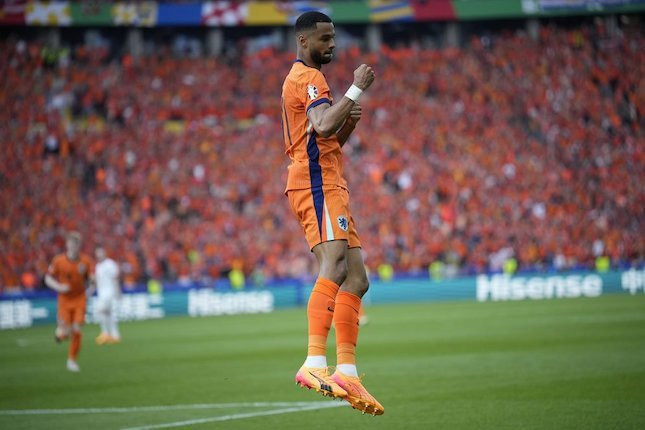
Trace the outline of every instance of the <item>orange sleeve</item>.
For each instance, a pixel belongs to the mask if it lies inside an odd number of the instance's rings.
[[[331,93],[325,78],[323,74],[317,70],[313,73],[306,75],[307,81],[301,91],[305,92],[301,95],[298,95],[304,98],[305,110],[307,113],[310,108],[326,103],[331,105],[332,101]]]
[[[58,279],[61,270],[60,265],[60,260],[57,255],[52,261],[49,266],[48,269],[48,274],[55,278],[56,279]]]
[[[94,275],[95,269],[95,264],[94,260],[90,257],[86,255],[85,258],[85,264],[87,265],[88,269],[86,273],[85,278],[89,280],[90,276]]]

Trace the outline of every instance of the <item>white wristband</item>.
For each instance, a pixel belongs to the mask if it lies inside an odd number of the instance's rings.
[[[361,95],[363,91],[358,87],[357,86],[352,84],[345,94],[345,98],[346,97],[355,102],[358,100]]]

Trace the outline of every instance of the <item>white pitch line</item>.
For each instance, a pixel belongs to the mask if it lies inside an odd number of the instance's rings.
[[[348,405],[345,403],[317,402],[318,404],[314,405],[294,407],[246,413],[228,415],[206,418],[181,421],[135,427],[125,428],[121,430],[149,430],[167,428],[186,426],[214,422],[248,418],[254,417],[276,415],[294,412],[306,411],[310,410],[332,408]]]
[[[315,406],[325,402],[309,402],[254,402],[220,403],[194,404],[127,407],[85,408],[53,409],[29,409],[7,410],[0,410],[0,415],[55,415],[78,414],[126,413],[139,412],[150,412],[174,410],[209,409],[216,409],[240,407],[279,407],[298,406],[302,407]]]

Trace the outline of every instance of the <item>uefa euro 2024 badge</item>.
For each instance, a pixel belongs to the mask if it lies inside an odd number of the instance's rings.
[[[312,100],[316,99],[318,96],[318,92],[317,88],[313,85],[309,84],[307,88],[307,91],[310,98]]]

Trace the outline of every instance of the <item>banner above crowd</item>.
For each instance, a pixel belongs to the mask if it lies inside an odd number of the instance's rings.
[[[222,1],[170,3],[150,1],[128,2],[84,1],[39,1],[8,0],[0,2],[0,25],[55,26],[126,26],[143,27],[166,26],[262,26],[291,25],[302,12],[317,10],[328,14],[338,23],[364,23],[444,21],[536,17],[589,14],[637,13],[645,12],[645,0],[420,0],[398,1],[394,0],[314,1]]]

